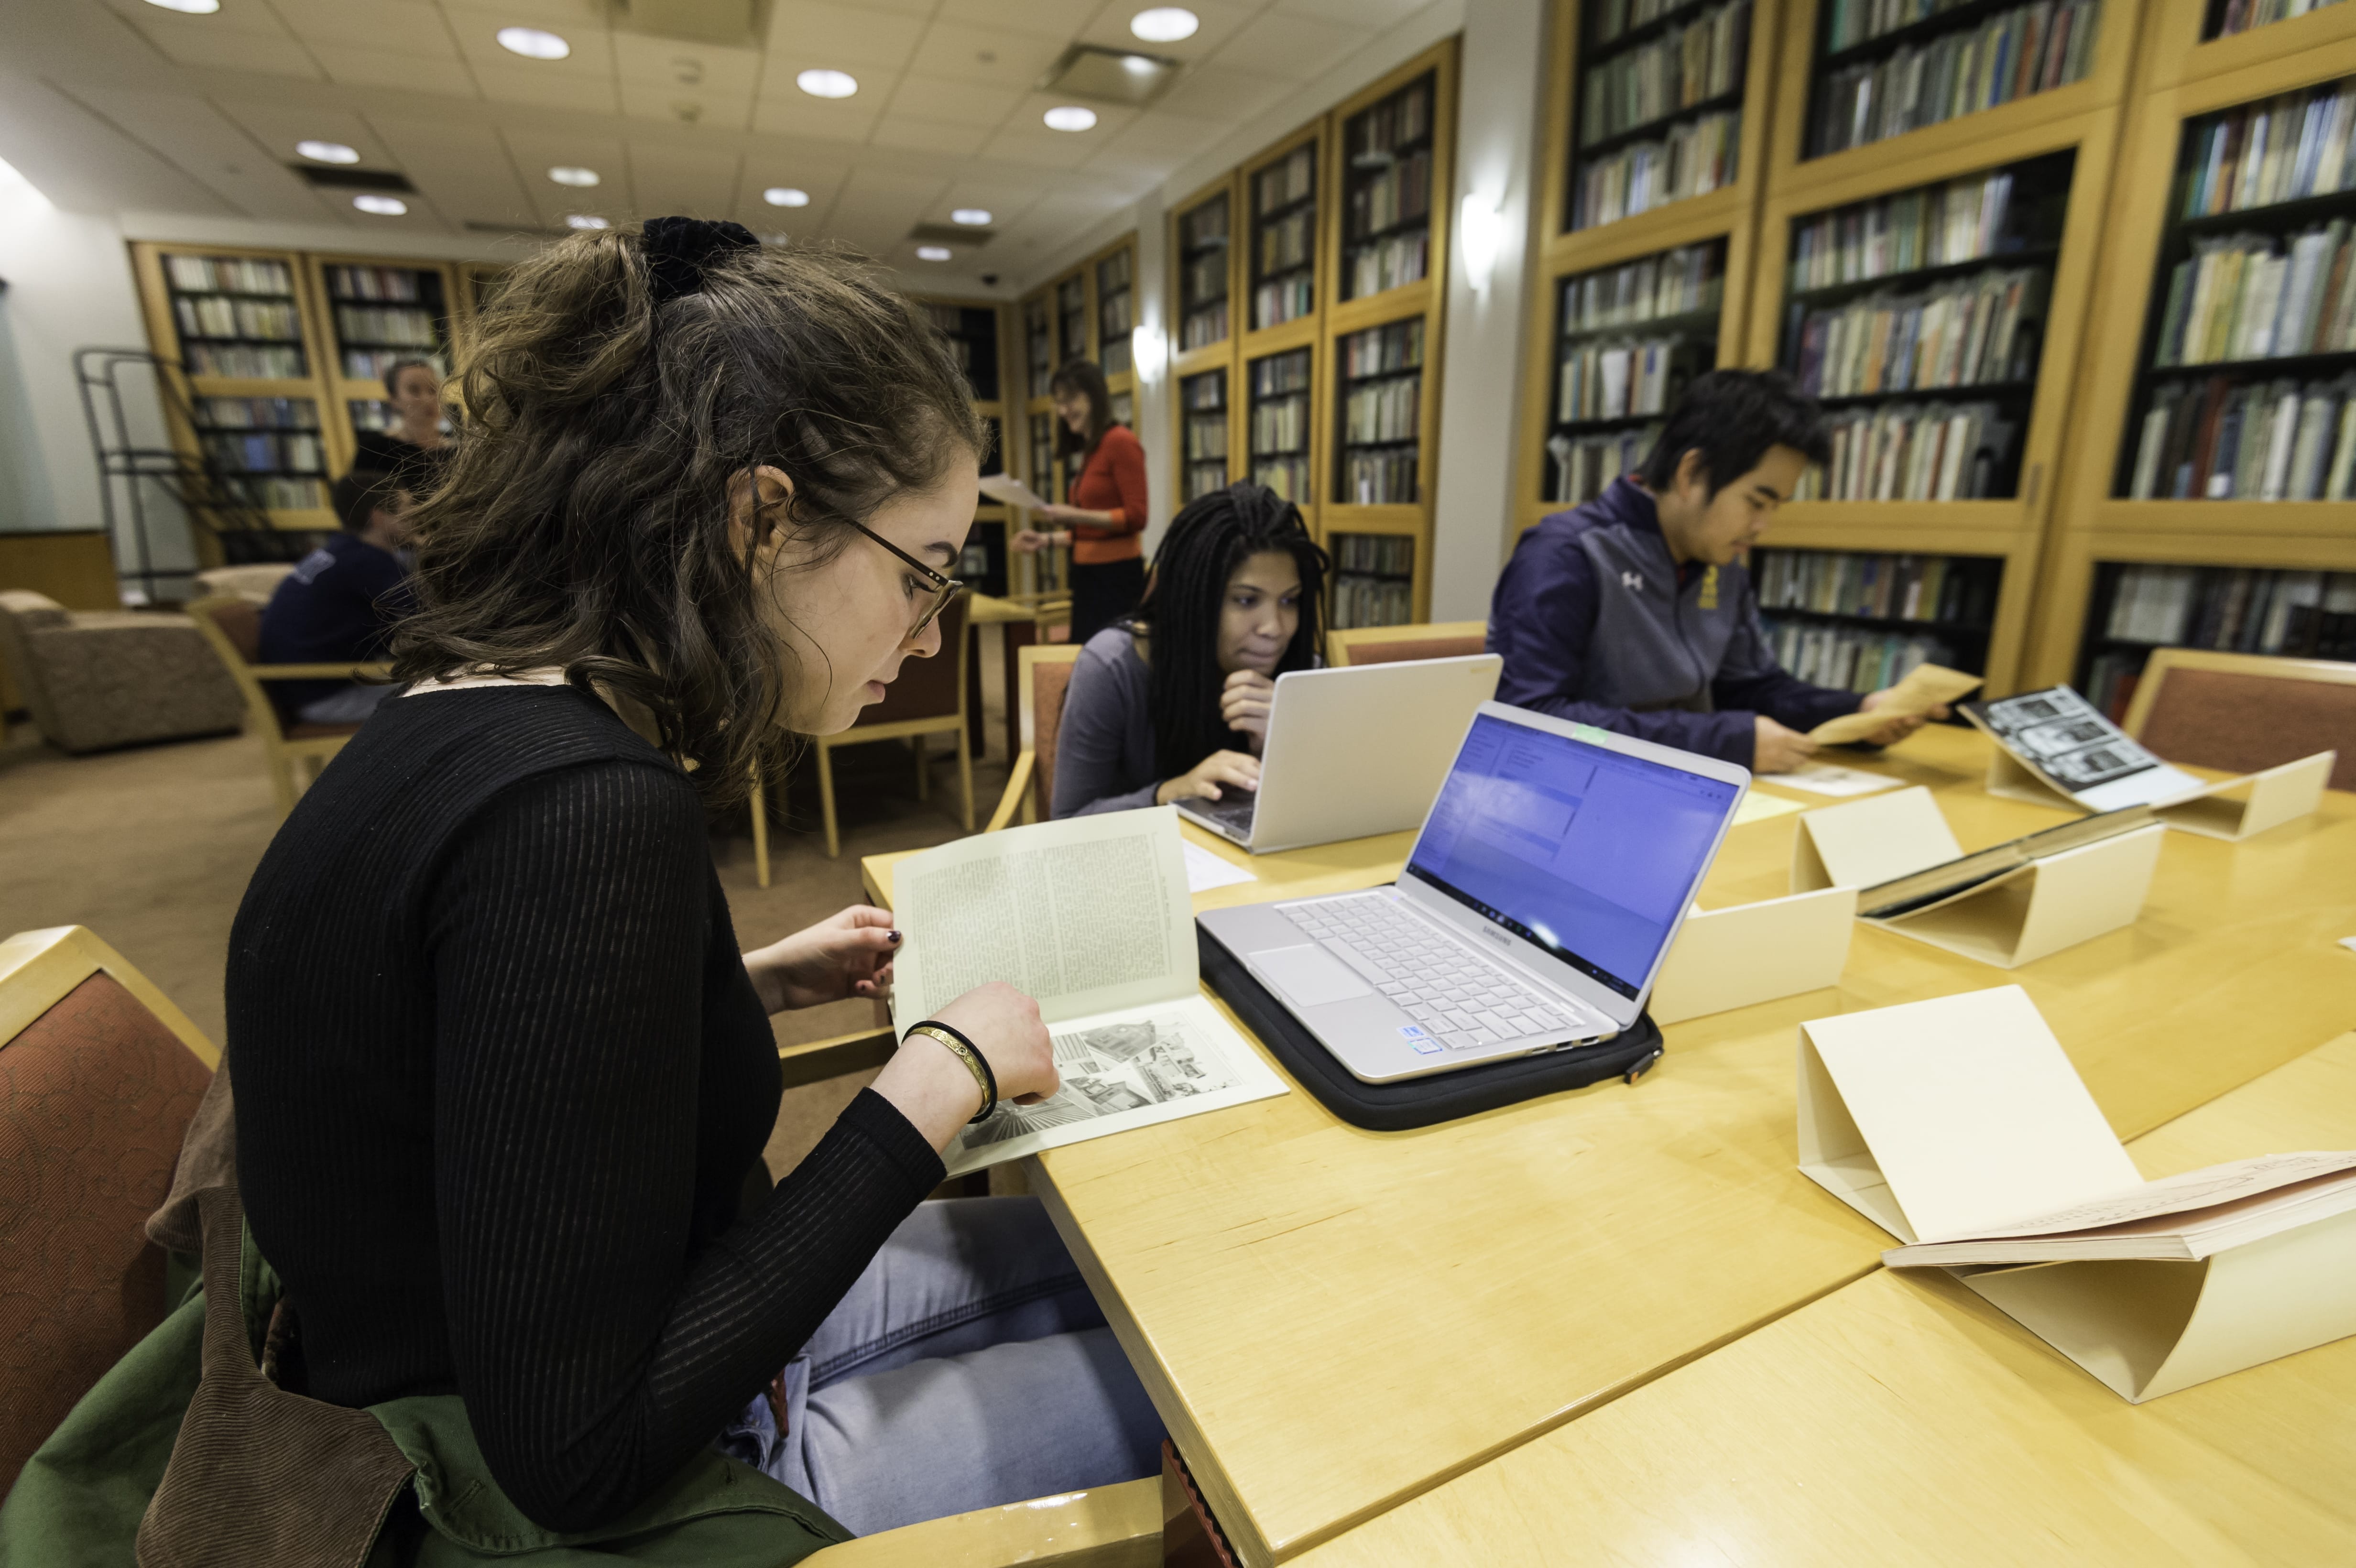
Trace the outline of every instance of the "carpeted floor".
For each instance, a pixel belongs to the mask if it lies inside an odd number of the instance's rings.
[[[168,743],[74,758],[45,746],[28,726],[12,725],[0,754],[0,935],[46,925],[85,924],[121,951],[217,1041],[224,1037],[222,980],[230,927],[250,875],[278,825],[258,739],[241,736]],[[858,859],[864,855],[927,847],[959,836],[954,757],[935,752],[930,802],[916,800],[915,765],[905,743],[887,741],[838,751],[834,762],[843,845],[840,859],[824,857],[813,759],[805,758],[785,792],[772,791],[772,886],[757,888],[747,813],[714,826],[712,845],[741,943],[758,946],[863,899]],[[766,1155],[780,1174],[812,1147],[867,1075],[814,1084],[787,1093]],[[873,1003],[850,1001],[775,1019],[781,1044],[860,1029],[875,1020]],[[988,817],[1005,782],[1002,766],[975,766],[976,824]]]

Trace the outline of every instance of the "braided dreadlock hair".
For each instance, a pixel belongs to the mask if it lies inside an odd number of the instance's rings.
[[[1228,581],[1252,555],[1279,551],[1292,556],[1301,579],[1300,621],[1294,635],[1279,662],[1278,673],[1313,667],[1321,644],[1320,612],[1328,558],[1312,538],[1297,507],[1257,483],[1238,482],[1189,503],[1175,517],[1157,550],[1144,599],[1127,624],[1151,637],[1149,695],[1154,724],[1157,772],[1165,778],[1183,773],[1218,749],[1247,750],[1248,740],[1221,722],[1219,698],[1227,674],[1217,664],[1217,635]]]

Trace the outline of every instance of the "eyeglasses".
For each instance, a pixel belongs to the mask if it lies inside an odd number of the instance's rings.
[[[935,597],[906,635],[910,640],[919,636],[967,585],[961,581],[946,576],[904,550],[873,530],[853,521],[851,526],[916,571],[937,590]]]

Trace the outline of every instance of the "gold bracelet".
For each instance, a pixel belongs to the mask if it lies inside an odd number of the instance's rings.
[[[967,1067],[982,1093],[982,1104],[969,1124],[980,1123],[997,1108],[998,1095],[993,1072],[980,1052],[958,1030],[934,1020],[926,1020],[911,1027],[906,1032],[907,1036],[923,1035],[944,1046]]]

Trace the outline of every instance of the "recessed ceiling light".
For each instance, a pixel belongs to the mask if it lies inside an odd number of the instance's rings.
[[[858,80],[847,72],[827,69],[812,69],[801,71],[796,78],[798,86],[806,93],[824,99],[843,99],[853,95],[858,90]]]
[[[951,215],[953,221],[960,225],[972,226],[986,226],[992,221],[992,213],[985,208],[956,208]]]
[[[220,10],[220,0],[148,0],[152,4],[166,9],[184,14],[198,15],[212,14]]]
[[[577,213],[566,215],[565,222],[569,228],[578,230],[602,230],[610,228],[610,221],[602,216]]]
[[[797,208],[808,206],[810,200],[809,193],[797,187],[778,187],[764,190],[763,197],[767,204],[777,207]]]
[[[915,253],[919,260],[934,262],[947,261],[952,258],[952,252],[948,248],[934,245],[923,245],[917,247]]]
[[[402,216],[409,210],[406,203],[394,197],[376,194],[362,194],[352,197],[352,205],[359,210],[379,216]]]
[[[568,187],[584,188],[595,187],[600,184],[601,176],[594,170],[580,166],[561,165],[549,168],[548,176],[552,181]]]
[[[1183,7],[1159,6],[1138,13],[1133,16],[1130,25],[1132,35],[1145,41],[1162,43],[1182,40],[1191,37],[1199,29],[1199,18],[1194,13]]]
[[[359,161],[359,154],[352,147],[338,143],[317,140],[298,141],[295,150],[299,155],[315,161],[336,165],[353,165]]]
[[[1049,108],[1044,115],[1044,122],[1049,128],[1064,132],[1083,132],[1093,128],[1098,123],[1098,116],[1094,111],[1086,107],[1066,105]]]
[[[530,59],[550,60],[564,59],[572,52],[569,43],[560,36],[541,29],[521,27],[507,27],[497,31],[497,41],[509,51]]]

